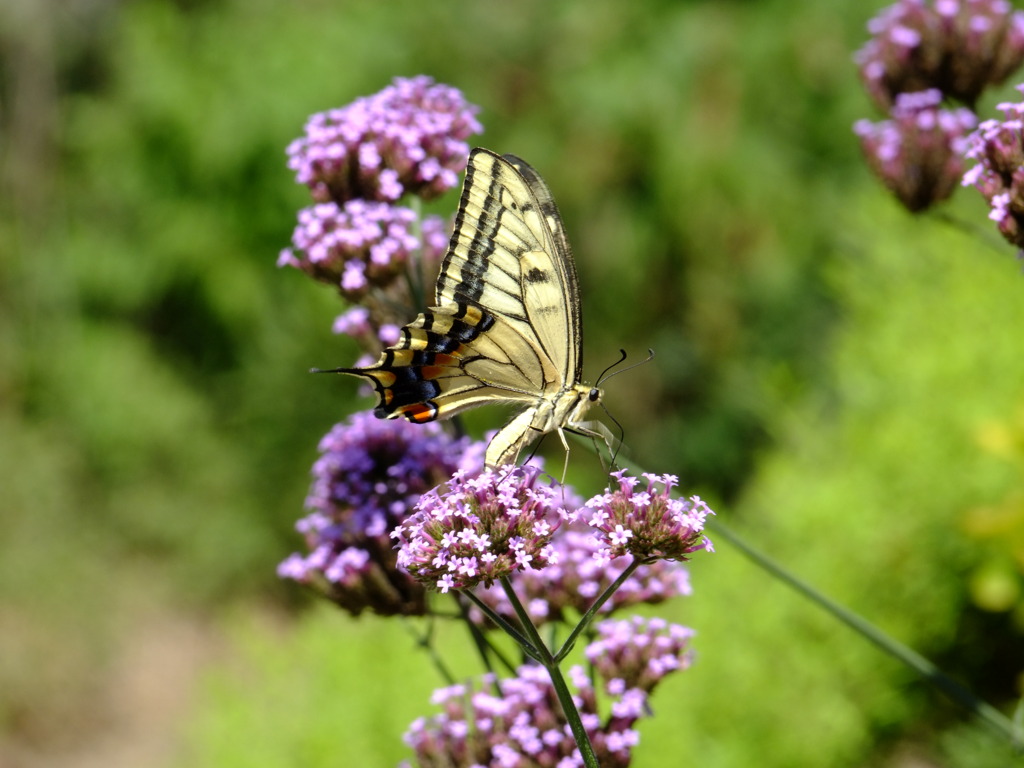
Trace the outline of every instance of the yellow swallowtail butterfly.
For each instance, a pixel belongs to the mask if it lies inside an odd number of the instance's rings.
[[[335,371],[371,380],[379,400],[374,413],[381,418],[404,418],[422,424],[488,403],[506,403],[525,407],[493,437],[484,456],[488,467],[516,462],[522,448],[541,435],[556,430],[567,452],[563,429],[609,440],[605,425],[581,421],[588,407],[602,399],[601,389],[580,383],[582,365],[579,285],[570,248],[557,208],[545,182],[532,167],[514,155],[501,156],[480,147],[471,152],[453,234],[437,280],[435,304],[402,329],[400,341],[385,350],[375,365],[363,368],[342,368]]]

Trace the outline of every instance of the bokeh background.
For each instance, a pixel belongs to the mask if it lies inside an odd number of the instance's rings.
[[[349,364],[357,350],[329,331],[340,306],[330,290],[274,263],[308,197],[286,170],[284,150],[310,115],[420,72],[457,87],[482,108],[483,146],[525,157],[550,183],[574,245],[583,291],[589,378],[626,349],[637,359],[653,346],[657,360],[611,381],[606,396],[635,459],[652,470],[677,474],[752,542],[1010,712],[1024,680],[1024,354],[1024,276],[1012,250],[990,231],[981,197],[965,188],[939,216],[908,216],[867,173],[850,125],[873,114],[850,60],[880,2],[523,0],[514,3],[311,0],[1,0],[0,18],[0,766],[391,766],[406,755],[400,736],[440,682],[400,622],[343,617],[274,577],[275,564],[301,544],[291,525],[300,515],[318,439],[339,419],[367,405],[348,379],[308,376],[308,367]],[[698,664],[658,689],[635,766],[1007,766],[1010,753],[924,683],[719,542],[718,552],[691,563],[695,595],[656,612],[697,628]],[[574,452],[570,478],[588,495],[600,481],[591,456]],[[438,628],[465,675],[476,671],[454,632]],[[978,105],[983,118],[1014,93],[1009,83]],[[471,421],[476,430],[499,425],[505,414],[486,409]],[[458,201],[455,191],[433,205],[448,214]]]

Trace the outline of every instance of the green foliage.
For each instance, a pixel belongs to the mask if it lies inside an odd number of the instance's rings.
[[[906,218],[865,174],[849,126],[867,111],[850,62],[870,10],[824,2],[520,2],[506,10],[466,0],[443,4],[139,0],[63,32],[54,61],[54,156],[33,168],[18,144],[5,147],[7,188],[17,195],[0,212],[0,487],[4,488],[0,595],[6,623],[0,637],[1,722],[40,738],[98,686],[136,605],[182,604],[213,611],[227,599],[273,590],[273,565],[298,544],[293,532],[319,436],[360,404],[350,383],[305,374],[309,366],[347,363],[354,350],[328,333],[339,304],[329,291],[273,264],[307,198],[284,167],[284,149],[310,114],[376,91],[397,75],[431,74],[482,106],[483,146],[524,156],[545,175],[564,214],[583,282],[587,371],[592,378],[624,345],[634,358],[654,346],[657,360],[613,381],[607,399],[639,461],[733,507],[753,540],[826,591],[953,670],[998,704],[1019,695],[1020,601],[1020,381],[1021,278],[1016,264],[939,221]],[[939,764],[968,765],[982,740],[957,729],[944,741],[934,736],[958,716],[891,661],[723,547],[693,565],[696,594],[671,617],[698,628],[699,664],[659,690],[637,765],[688,757],[706,767],[877,764],[911,734]],[[193,731],[191,764],[392,764],[403,753],[398,736],[414,716],[427,714],[431,674],[397,628],[378,622],[351,623],[319,610],[280,643],[244,620],[235,638],[247,666],[216,677]],[[13,82],[19,48],[4,34],[0,64]],[[980,205],[963,198],[959,216],[985,225]],[[490,428],[502,414],[482,412],[471,425]],[[454,194],[432,206],[450,213]]]
[[[1019,485],[1019,474],[980,448],[976,435],[981,424],[1015,408],[1024,371],[1010,330],[1024,320],[1024,305],[1015,298],[1022,285],[1012,263],[937,220],[910,219],[870,191],[854,202],[838,225],[850,238],[851,247],[834,255],[828,277],[842,311],[819,390],[776,415],[777,449],[764,457],[737,507],[749,539],[807,580],[917,651],[944,661],[947,670],[973,683],[976,692],[1006,706],[1015,698],[1012,673],[1020,667],[1021,630],[1010,630],[1005,640],[974,635],[974,645],[957,642],[981,621],[968,602],[967,577],[986,555],[962,534],[970,509]],[[819,765],[826,754],[830,765],[860,765],[898,739],[902,723],[954,718],[950,705],[865,641],[844,630],[780,584],[765,584],[763,572],[737,560],[737,552],[722,544],[715,563],[694,564],[695,595],[689,602],[702,656],[688,680],[687,710],[672,727],[684,739],[712,751],[705,765]],[[942,761],[944,746],[932,744],[915,749]],[[969,752],[967,739],[959,739],[957,760],[939,764],[959,765]],[[730,737],[742,722],[743,740]],[[1005,743],[999,754],[1010,759]]]
[[[192,748],[181,758],[180,765],[216,765],[220,768],[299,765],[315,768],[343,765],[395,766],[406,753],[400,737],[403,726],[425,712],[423,705],[433,689],[445,684],[415,648],[415,641],[399,621],[374,619],[353,620],[323,606],[299,622],[276,628],[271,620],[256,621],[251,615],[234,619],[230,633],[234,640],[233,660],[209,677],[202,692],[207,715],[193,724],[189,738]],[[455,643],[464,652],[470,651],[461,643]]]

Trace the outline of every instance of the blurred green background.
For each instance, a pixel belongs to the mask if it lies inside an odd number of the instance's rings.
[[[294,532],[320,435],[364,402],[349,381],[307,375],[309,366],[348,364],[356,350],[328,330],[340,306],[329,290],[274,264],[307,197],[285,168],[284,148],[311,114],[379,90],[397,75],[429,74],[482,107],[483,146],[524,156],[550,183],[575,248],[584,297],[587,373],[591,379],[625,347],[635,359],[653,346],[657,360],[611,382],[606,397],[637,460],[654,471],[677,473],[752,541],[1009,712],[1024,682],[1024,354],[1024,277],[1010,247],[998,244],[976,192],[963,189],[946,212],[977,230],[903,213],[865,170],[850,124],[872,113],[850,60],[880,3],[596,0],[445,3],[239,0],[6,0],[0,7],[0,490],[0,766],[388,766],[406,756],[400,736],[440,683],[402,625],[369,617],[353,622],[275,580],[274,565],[301,543]],[[719,542],[718,553],[692,563],[695,596],[656,611],[697,628],[698,664],[657,691],[635,766],[1005,766],[1011,755],[926,685]],[[571,479],[588,495],[600,481],[586,452],[574,453]],[[1014,92],[1007,86],[982,101],[982,117]],[[472,423],[493,428],[504,414],[485,410]],[[475,672],[454,632],[445,644]],[[435,206],[450,213],[454,191]]]

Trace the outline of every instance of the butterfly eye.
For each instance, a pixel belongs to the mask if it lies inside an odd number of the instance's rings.
[[[597,387],[593,387],[590,391],[588,397],[591,402],[598,402],[601,396],[601,391]]]

